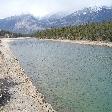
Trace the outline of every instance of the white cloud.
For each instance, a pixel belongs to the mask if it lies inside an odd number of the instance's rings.
[[[77,10],[85,7],[96,6],[100,6],[104,5],[108,6],[112,6],[112,0],[73,0],[75,1],[71,0],[0,0],[0,18],[2,18],[13,15],[17,15],[23,13],[30,13],[36,16],[43,16],[47,14],[52,12],[56,12],[66,10],[72,10],[70,9]]]

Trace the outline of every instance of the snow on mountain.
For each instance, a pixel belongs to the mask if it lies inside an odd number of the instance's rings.
[[[72,25],[78,25],[88,23],[95,22],[112,21],[112,7],[108,7],[102,6],[104,7],[96,7],[90,8],[92,7],[81,9],[83,10],[73,11],[74,10],[70,11],[61,12],[45,16],[46,17],[39,18],[32,16],[34,15],[27,14],[18,16],[14,16],[3,19],[0,19],[0,29],[6,30],[14,32],[25,33],[31,33],[39,30],[43,30],[47,28],[56,27],[60,27]]]
[[[92,7],[88,8],[84,8],[83,10],[79,10],[72,13],[62,18],[57,20],[54,25],[53,23],[51,26],[56,27],[60,27],[72,25],[78,25],[87,23],[96,22],[110,21],[111,20],[112,22],[112,8],[104,7],[97,7],[91,8]]]

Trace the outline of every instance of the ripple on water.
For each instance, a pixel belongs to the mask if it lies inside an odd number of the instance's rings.
[[[48,102],[50,102],[55,108],[59,112],[112,112],[112,57],[112,50],[111,48],[98,46],[84,45],[67,43],[58,42],[46,41],[42,40],[28,39],[27,41],[25,40],[17,40],[13,42],[10,46],[14,53],[18,58],[21,64],[32,80],[34,84],[38,89],[38,90],[44,94]]]

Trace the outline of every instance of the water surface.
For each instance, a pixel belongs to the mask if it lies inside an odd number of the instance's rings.
[[[44,40],[28,39],[19,39],[21,40],[16,40],[10,44],[10,47],[19,60],[21,65],[25,70],[25,71],[32,80],[33,83],[37,88],[46,98],[47,102],[51,103],[55,110],[59,112],[112,112],[112,48],[106,47],[87,45],[83,45],[71,43],[67,43],[48,41]]]

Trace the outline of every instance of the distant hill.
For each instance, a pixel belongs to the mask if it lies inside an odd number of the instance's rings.
[[[55,14],[49,15],[45,17],[41,18],[37,18],[33,16],[28,14],[24,15],[9,17],[4,19],[0,19],[0,29],[1,29],[18,33],[32,33],[38,31],[44,30],[52,27],[55,28],[57,28],[67,26],[81,25],[83,24],[96,22],[111,21],[112,21],[112,7],[108,7],[102,6],[104,7],[85,8],[81,10],[76,11],[64,12],[60,12]]]
[[[112,22],[103,22],[101,23],[92,23],[83,25],[75,26],[70,26],[61,28],[57,28],[47,29],[43,31],[40,31],[35,34],[34,34],[37,38],[46,39],[62,39],[77,40],[83,40],[98,41],[111,41],[112,43]]]
[[[14,16],[3,19],[0,20],[0,28],[4,30],[10,31],[18,33],[30,33],[34,31],[41,30],[42,30],[41,26],[38,25],[38,20],[34,17],[31,15],[27,15],[29,14],[26,15]]]

